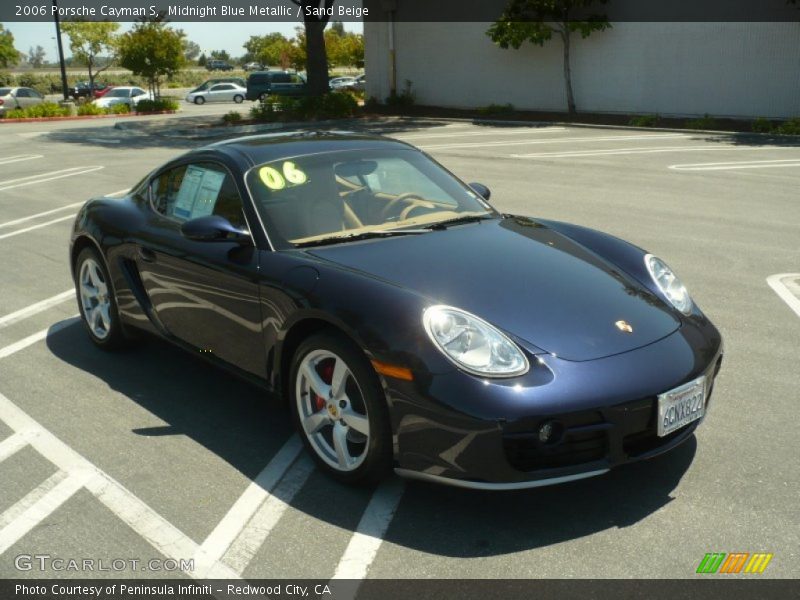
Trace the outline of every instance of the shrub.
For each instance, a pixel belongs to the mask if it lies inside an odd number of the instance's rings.
[[[358,102],[352,94],[345,92],[332,92],[321,96],[290,97],[273,95],[266,98],[251,109],[251,114],[254,119],[265,122],[297,120],[339,119],[353,116],[358,108]]]
[[[0,86],[9,86],[13,84],[14,80],[14,76],[10,73],[6,71],[0,71]]]
[[[405,86],[402,92],[399,95],[395,90],[386,100],[387,107],[388,106],[399,108],[406,108],[414,105],[416,101],[416,93],[412,90],[413,84],[411,80],[405,80]]]
[[[716,120],[707,113],[701,118],[687,121],[685,125],[690,129],[707,130],[716,128]]]
[[[117,105],[112,105],[109,109],[105,109],[111,114],[117,114],[115,115],[124,114],[128,114],[131,112],[130,107],[126,104],[115,104]]]
[[[492,103],[490,105],[483,107],[477,109],[480,114],[487,115],[505,115],[513,113],[515,111],[515,107],[510,103],[503,105],[496,104]]]
[[[641,115],[633,117],[629,122],[629,125],[635,127],[655,127],[660,117],[659,115]]]
[[[109,114],[108,109],[103,108],[98,106],[91,103],[85,103],[77,107],[77,113],[79,116],[100,115]]]
[[[227,113],[222,117],[223,122],[229,124],[234,125],[240,122],[242,118],[241,114],[237,111],[231,111]]]
[[[772,122],[767,119],[763,118],[757,118],[751,125],[751,131],[759,133],[770,133],[773,128]]]
[[[22,109],[16,109],[7,112],[6,117],[10,119],[35,118],[60,117],[70,116],[70,109],[51,102],[47,102]]]
[[[771,132],[782,135],[800,135],[800,118],[795,118],[784,122],[780,125],[774,128]]]
[[[176,111],[179,109],[179,104],[174,98],[164,97],[157,100],[144,99],[139,101],[136,106],[136,113],[151,112]]]

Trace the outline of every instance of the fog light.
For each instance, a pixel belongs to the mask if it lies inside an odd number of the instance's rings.
[[[549,421],[542,424],[539,429],[538,436],[540,442],[544,444],[551,442],[553,437],[554,431],[553,421]]]

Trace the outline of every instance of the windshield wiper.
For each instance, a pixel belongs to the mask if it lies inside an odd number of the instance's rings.
[[[428,226],[424,229],[433,230],[444,230],[451,226],[456,225],[482,221],[485,220],[492,219],[494,215],[488,214],[484,215],[468,215],[443,221]]]
[[[317,246],[331,245],[341,243],[371,239],[391,237],[406,235],[415,235],[429,233],[429,229],[400,229],[378,230],[339,236],[328,237],[320,239],[297,243],[295,247],[299,248]]]

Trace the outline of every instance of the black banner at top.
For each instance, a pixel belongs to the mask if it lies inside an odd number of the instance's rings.
[[[325,2],[304,1],[296,3],[291,0],[58,0],[57,10],[52,0],[0,0],[0,22],[52,22],[56,10],[62,20],[132,21],[155,18],[160,15],[173,22],[295,22],[302,21],[305,15],[327,17],[332,21],[361,21],[456,22],[488,22],[496,20],[503,12],[510,0],[336,0],[324,15]],[[597,2],[583,13],[575,12],[570,18],[580,20],[591,14],[602,14],[613,22],[800,22],[800,0],[609,0],[604,4]]]

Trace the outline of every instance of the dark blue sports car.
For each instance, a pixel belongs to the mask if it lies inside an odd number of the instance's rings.
[[[665,262],[620,239],[579,226],[499,213],[488,204],[489,190],[480,184],[466,185],[415,147],[383,137],[315,132],[258,136],[232,140],[191,151],[149,174],[122,199],[94,198],[81,209],[72,233],[70,256],[81,313],[92,342],[105,349],[121,347],[140,329],[153,333],[285,396],[305,445],[323,470],[348,483],[377,479],[393,468],[400,475],[480,489],[516,489],[569,481],[603,473],[616,465],[657,455],[687,440],[704,417],[722,358],[721,337]]]

